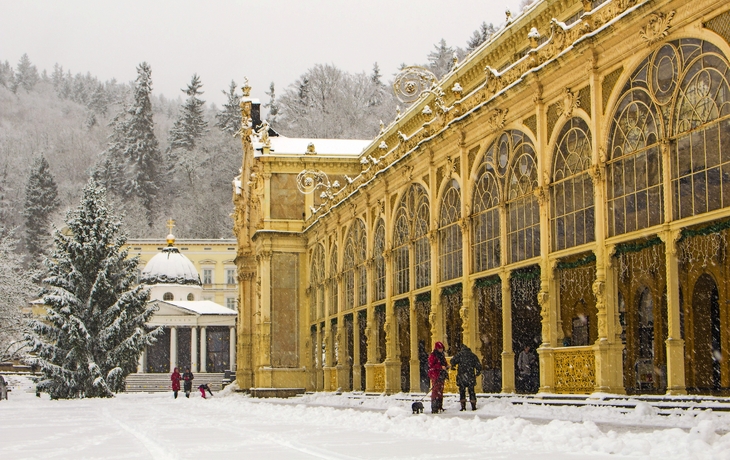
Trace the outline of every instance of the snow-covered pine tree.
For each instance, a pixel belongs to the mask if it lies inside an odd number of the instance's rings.
[[[433,46],[436,49],[428,54],[429,68],[435,75],[439,80],[452,69],[453,63],[454,49],[446,44],[445,40],[441,39],[439,43]]]
[[[241,114],[239,106],[240,97],[236,93],[236,83],[232,80],[228,91],[223,90],[222,93],[227,96],[227,100],[223,107],[223,109],[216,114],[216,121],[215,126],[225,133],[230,135],[234,135],[239,131],[241,124]]]
[[[178,118],[169,132],[168,158],[171,172],[180,171],[184,173],[190,188],[194,188],[196,182],[198,169],[207,160],[209,154],[204,147],[201,153],[197,149],[203,136],[208,132],[208,124],[204,116],[203,107],[206,102],[196,97],[204,93],[200,90],[202,84],[198,75],[194,74],[188,87],[182,91],[189,96],[180,108]]]
[[[16,74],[15,76],[16,84],[28,91],[32,90],[35,85],[40,79],[36,66],[32,64],[27,54],[23,54],[21,57],[16,69]]]
[[[162,163],[162,156],[155,132],[155,124],[152,118],[152,103],[149,98],[152,91],[152,70],[147,62],[142,62],[137,69],[137,79],[134,86],[134,99],[131,106],[126,111],[127,117],[119,128],[124,137],[122,147],[122,156],[129,165],[131,170],[124,187],[125,194],[134,194],[140,198],[147,214],[147,223],[151,228],[154,218],[154,211],[158,192],[160,188],[160,182]]]
[[[25,243],[27,251],[34,259],[43,253],[49,240],[51,216],[60,206],[60,202],[56,183],[46,158],[42,155],[34,161],[25,189],[25,204],[23,214],[25,218]]]
[[[475,30],[470,38],[467,43],[467,47],[466,51],[470,53],[478,47],[483,43],[487,41],[496,31],[495,26],[491,23],[487,24],[486,22],[482,22],[479,29]]]
[[[169,151],[174,153],[177,150],[184,150],[190,152],[195,148],[197,142],[207,131],[208,124],[203,115],[203,107],[206,102],[196,97],[204,93],[200,90],[202,84],[198,75],[194,74],[189,85],[186,89],[182,90],[188,97],[180,110],[178,119],[174,124],[169,133]]]
[[[106,202],[106,190],[92,179],[86,184],[79,207],[68,213],[66,221],[68,232],[55,231],[54,236],[55,249],[52,256],[45,261],[49,276],[43,282],[42,297],[48,313],[43,319],[30,322],[31,333],[26,336],[35,355],[31,362],[40,367],[44,377],[38,384],[38,389],[49,394],[53,399],[87,397],[109,397],[124,389],[126,375],[135,371],[140,354],[145,345],[153,344],[159,329],[148,331],[146,324],[154,312],[154,307],[148,304],[149,291],[136,284],[136,273],[138,258],[127,259],[128,251],[124,248],[126,237],[121,230],[121,220],[113,215]]]
[[[19,358],[23,355],[23,350],[27,345],[23,335],[25,330],[26,322],[20,310],[37,291],[37,287],[32,283],[32,273],[24,271],[23,264],[23,258],[15,250],[17,241],[11,231],[6,233],[5,229],[0,229],[0,290],[1,294],[0,299],[0,361],[6,361],[10,359]]]
[[[276,98],[275,85],[273,81],[270,84],[269,91],[265,92],[269,97],[269,102],[263,106],[268,110],[267,120],[272,127],[277,121],[278,116],[279,112],[279,106],[278,102]]]

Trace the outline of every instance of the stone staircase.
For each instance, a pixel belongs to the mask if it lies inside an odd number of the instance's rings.
[[[170,374],[142,373],[132,373],[126,377],[126,392],[166,392],[171,391],[171,385]],[[223,386],[224,373],[194,373],[193,390],[197,392],[197,387],[202,384],[207,383],[212,391],[216,392],[221,390]],[[181,381],[181,390],[183,385]]]

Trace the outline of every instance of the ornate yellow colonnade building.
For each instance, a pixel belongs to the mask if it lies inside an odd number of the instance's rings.
[[[305,388],[309,390],[420,391],[419,345],[429,351],[436,340],[445,342],[449,356],[463,343],[471,347],[483,362],[481,390],[491,392],[525,391],[516,372],[517,354],[527,345],[538,351],[540,393],[725,393],[730,387],[730,309],[728,233],[730,221],[730,3],[713,0],[540,0],[504,27],[438,82],[417,68],[407,69],[395,82],[403,97],[414,102],[373,140],[367,142],[311,140],[311,144],[274,136],[266,124],[255,130],[258,107],[245,86],[242,107],[243,168],[234,190],[239,285],[238,384],[243,388]]]

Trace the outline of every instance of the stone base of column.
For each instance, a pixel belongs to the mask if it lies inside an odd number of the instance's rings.
[[[350,366],[348,365],[336,365],[337,373],[337,383],[336,390],[341,391],[351,391],[349,378]]]
[[[353,365],[353,386],[352,391],[362,391],[363,389],[361,384],[362,380],[362,374],[363,370],[362,366],[358,365]]]
[[[554,354],[551,348],[541,348],[543,347],[537,349],[539,361],[539,378],[540,380],[538,393],[553,393],[555,385],[555,373]]]
[[[687,395],[685,376],[684,353],[685,344],[683,339],[666,339],[667,353],[667,395]]]
[[[324,391],[335,391],[337,388],[337,367],[323,367],[323,375],[324,379],[323,386]]]
[[[599,340],[595,348],[596,383],[595,390],[597,392],[617,394],[625,394],[625,388],[623,384],[623,344],[610,344],[605,340]]]
[[[515,357],[513,352],[505,352],[507,351],[501,353],[502,359],[502,393],[515,393],[516,390],[515,385]]]
[[[386,360],[384,364],[385,368],[385,394],[393,394],[401,392],[401,363],[398,361],[390,361]]]

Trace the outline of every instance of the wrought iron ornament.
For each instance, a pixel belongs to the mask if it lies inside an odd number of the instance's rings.
[[[407,66],[397,75],[393,84],[393,88],[396,96],[402,103],[411,103],[417,100],[423,92],[431,89],[431,87],[437,83],[437,79],[435,75],[424,67],[418,66]]]

